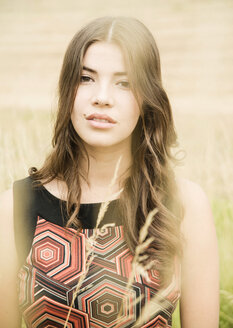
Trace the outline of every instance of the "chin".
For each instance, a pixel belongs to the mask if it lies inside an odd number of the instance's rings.
[[[130,149],[131,145],[131,137],[127,135],[126,137],[120,138],[111,138],[111,136],[107,135],[103,136],[98,136],[86,138],[85,139],[83,138],[84,145],[88,148],[92,148],[101,149],[105,148],[108,149],[115,149],[119,147],[122,148],[129,147]]]
[[[87,148],[90,147],[90,148],[103,149],[103,148],[108,149],[114,149],[116,147],[122,147],[126,145],[126,144],[123,140],[123,143],[122,140],[112,141],[108,140],[110,139],[106,137],[105,140],[85,141],[85,144]],[[130,144],[129,142],[129,146],[130,148]],[[127,143],[128,146],[128,141]]]
[[[102,142],[96,142],[94,143],[89,143],[85,144],[88,146],[86,147],[97,148],[95,149],[102,148],[107,148],[105,149],[112,147],[113,147],[116,145],[114,144],[104,142],[100,143]]]

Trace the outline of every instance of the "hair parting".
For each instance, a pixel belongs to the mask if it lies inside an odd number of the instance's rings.
[[[137,19],[125,17],[103,17],[93,21],[81,29],[72,39],[65,54],[60,76],[58,90],[58,111],[52,143],[53,148],[43,165],[38,171],[32,170],[31,174],[37,183],[45,184],[55,179],[62,180],[66,185],[68,190],[67,199],[67,211],[69,218],[66,224],[67,227],[74,227],[79,231],[81,224],[78,218],[81,196],[80,178],[87,179],[88,172],[83,172],[79,165],[81,159],[85,158],[89,164],[87,151],[72,124],[71,117],[75,96],[79,85],[82,68],[83,59],[89,46],[96,42],[113,42],[120,47],[124,56],[131,88],[140,106],[141,116],[133,133],[132,148],[132,154],[133,162],[130,175],[123,183],[119,201],[121,214],[124,218],[124,228],[126,240],[130,249],[134,253],[139,241],[139,233],[149,213],[156,208],[157,211],[152,222],[148,227],[148,238],[153,238],[151,245],[145,252],[145,266],[151,258],[160,271],[162,284],[171,277],[174,261],[174,256],[181,256],[181,242],[180,225],[183,214],[173,170],[174,157],[171,150],[177,145],[177,138],[172,115],[171,107],[166,93],[162,85],[159,53],[154,38],[148,29]]]

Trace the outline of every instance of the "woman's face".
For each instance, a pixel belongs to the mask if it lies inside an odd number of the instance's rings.
[[[140,114],[139,106],[130,87],[123,55],[119,46],[113,43],[103,42],[96,42],[89,47],[84,57],[80,83],[76,95],[71,118],[74,128],[86,146],[97,147],[112,147],[116,145],[131,147],[131,143],[132,133],[138,121]]]

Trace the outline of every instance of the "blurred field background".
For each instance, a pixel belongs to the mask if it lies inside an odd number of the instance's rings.
[[[147,25],[154,35],[160,49],[164,84],[172,104],[181,149],[185,149],[186,155],[181,166],[177,168],[177,173],[200,184],[207,193],[212,205],[219,243],[221,281],[220,282],[221,294],[220,327],[225,328],[233,327],[233,249],[232,245],[233,227],[233,69],[232,61],[233,55],[233,1],[221,0],[205,0],[201,1],[181,0],[140,0],[116,1],[92,0],[32,1],[0,0],[0,160],[0,191],[9,188],[14,180],[25,177],[30,166],[39,166],[49,151],[53,121],[56,109],[56,88],[64,52],[73,34],[84,24],[96,17],[107,15],[135,16]],[[179,327],[178,310],[174,315],[174,327]]]

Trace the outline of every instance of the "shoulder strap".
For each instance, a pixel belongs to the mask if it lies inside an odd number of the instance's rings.
[[[31,177],[26,178],[21,180],[15,181],[13,185],[14,207],[14,219],[15,241],[20,266],[24,263],[26,258],[30,251],[34,236],[38,215],[46,220],[56,224],[62,226],[67,219],[65,204],[61,202],[55,197],[48,193],[43,186],[35,186]]]

